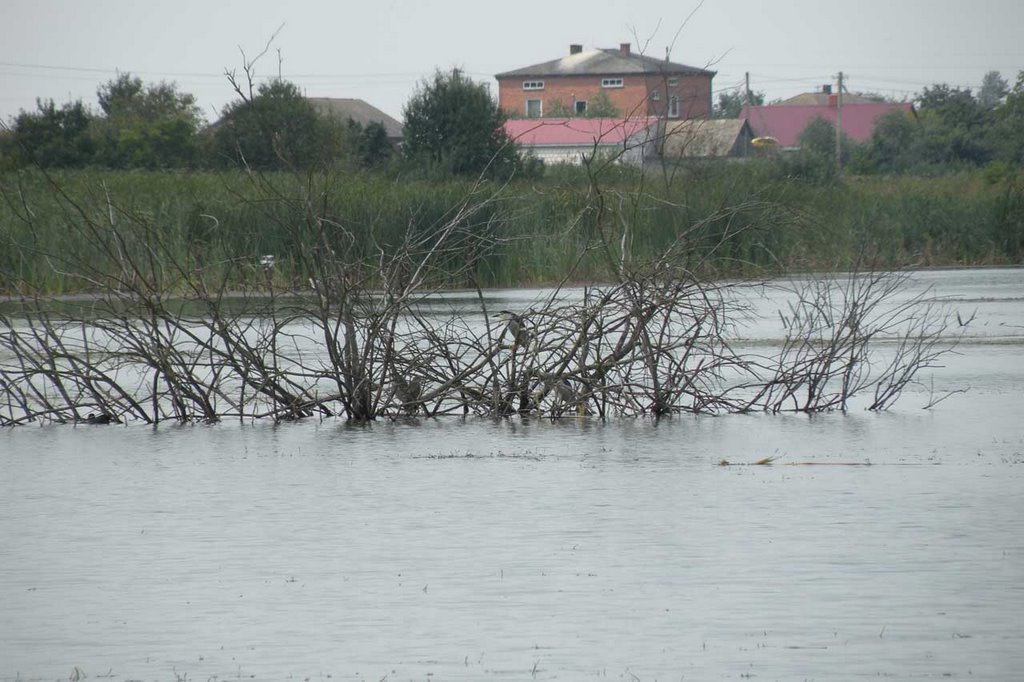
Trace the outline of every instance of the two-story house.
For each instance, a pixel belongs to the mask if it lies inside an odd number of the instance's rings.
[[[675,119],[710,118],[712,109],[711,94],[713,71],[654,58],[633,52],[629,43],[622,43],[618,49],[585,49],[579,44],[570,45],[569,55],[558,59],[497,74],[499,86],[499,104],[510,117],[581,116],[598,100],[610,103],[620,117],[647,116]]]

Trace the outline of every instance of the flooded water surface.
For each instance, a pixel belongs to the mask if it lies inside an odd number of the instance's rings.
[[[226,680],[727,679],[1019,679],[1024,665],[1024,270],[929,272],[914,277],[914,287],[933,285],[965,318],[977,313],[962,344],[887,413],[679,417],[662,420],[420,420],[351,427],[339,420],[199,426],[29,426],[0,431],[0,679]],[[764,344],[773,334],[769,314],[740,333],[739,343]],[[920,409],[945,391],[958,391],[928,410]]]

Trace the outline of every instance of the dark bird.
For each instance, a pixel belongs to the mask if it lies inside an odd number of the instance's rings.
[[[528,346],[534,337],[534,333],[522,315],[517,314],[507,310],[501,310],[500,315],[506,317],[508,321],[503,334],[503,338],[506,334],[511,336],[515,346]]]

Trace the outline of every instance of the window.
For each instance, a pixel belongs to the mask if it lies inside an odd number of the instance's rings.
[[[542,117],[543,113],[542,100],[538,99],[528,99],[526,102],[526,117],[531,118],[538,118]]]
[[[679,99],[676,95],[669,98],[668,117],[673,118],[678,118],[680,114],[679,109]]]
[[[524,90],[540,90],[544,89],[544,81],[524,81],[522,86]]]
[[[601,83],[603,88],[622,88],[624,85],[622,78],[604,78]]]
[[[587,110],[587,101],[583,100],[577,100],[574,104],[574,113],[577,115],[584,115]]]
[[[673,87],[678,85],[679,81],[678,77],[670,77],[667,82],[669,87]]]
[[[653,90],[650,94],[650,99],[653,101],[659,101],[660,99],[660,94],[659,90]]]

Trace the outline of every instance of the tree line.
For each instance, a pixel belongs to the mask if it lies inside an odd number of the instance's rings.
[[[524,162],[501,128],[504,117],[484,85],[476,83],[457,70],[439,72],[421,84],[404,109],[405,125],[402,145],[395,145],[380,122],[365,124],[318,111],[294,83],[278,78],[248,88],[236,87],[238,98],[225,106],[218,121],[207,126],[192,94],[180,91],[174,83],[147,84],[128,72],[98,86],[98,111],[77,100],[58,106],[51,100],[37,100],[36,111],[21,111],[0,133],[0,171],[32,166],[47,168],[174,169],[223,169],[243,167],[255,170],[306,169],[328,167],[357,170],[400,166],[402,170],[465,174],[486,173],[504,178],[523,167]]]
[[[871,138],[863,143],[855,142],[844,135],[841,143],[843,167],[853,174],[906,173],[929,175],[952,170],[989,167],[996,173],[1024,165],[1024,71],[1020,72],[1013,87],[996,71],[990,71],[984,77],[981,87],[975,92],[970,88],[936,84],[925,88],[913,98],[914,114],[910,117],[900,110],[883,116],[876,121]],[[799,136],[800,153],[791,163],[804,166],[808,171],[828,174],[834,165],[837,133],[833,124],[822,118],[814,118]],[[743,93],[731,91],[720,94],[713,113],[720,118],[736,118],[745,104],[764,105],[764,92]],[[879,101],[896,102],[875,93],[857,93]]]
[[[319,112],[292,82],[278,78],[247,89],[236,87],[239,98],[225,106],[219,121],[207,126],[192,94],[182,92],[172,83],[148,84],[126,72],[98,87],[96,110],[77,100],[58,106],[51,100],[39,100],[35,111],[21,111],[0,134],[0,170],[32,166],[49,168],[176,169],[222,169],[243,167],[258,170],[305,169],[325,167],[348,169],[395,169],[434,176],[487,174],[497,178],[540,169],[520,153],[501,128],[505,117],[485,87],[454,69],[422,82],[404,108],[405,125],[402,145],[395,146],[380,123],[363,124]],[[907,173],[924,174],[990,166],[997,170],[1024,166],[1024,70],[1011,88],[998,72],[988,72],[979,90],[938,84],[926,88],[914,98],[915,116],[895,112],[878,119],[871,139],[861,144],[843,139],[843,165],[850,173]],[[835,129],[827,120],[814,119],[801,134],[799,154],[785,162],[799,173],[829,175],[834,164]],[[713,113],[717,117],[737,117],[743,103],[764,104],[764,93],[721,92]]]

